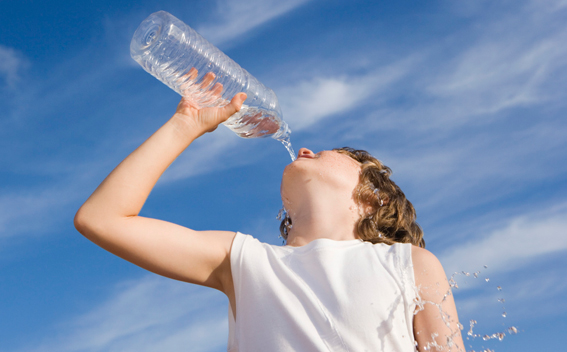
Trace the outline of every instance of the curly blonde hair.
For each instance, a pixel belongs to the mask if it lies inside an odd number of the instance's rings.
[[[412,204],[401,190],[390,178],[392,173],[391,169],[383,164],[366,151],[345,147],[332,150],[346,155],[361,163],[361,172],[359,182],[353,193],[354,200],[360,205],[372,209],[359,219],[356,224],[357,232],[361,239],[373,243],[384,243],[390,245],[396,243],[408,243],[425,248],[425,242],[423,238],[423,231],[416,221],[416,213]],[[288,230],[293,223],[286,213],[280,224],[280,233],[283,238],[287,240]]]

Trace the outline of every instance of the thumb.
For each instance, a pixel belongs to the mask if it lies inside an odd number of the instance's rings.
[[[225,113],[227,117],[229,117],[240,110],[244,101],[247,99],[247,95],[244,93],[237,93],[232,99],[230,103],[223,108],[224,112]]]

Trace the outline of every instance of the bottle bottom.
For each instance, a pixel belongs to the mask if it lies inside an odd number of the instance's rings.
[[[281,142],[287,150],[292,160],[297,159],[290,140],[290,131],[286,123],[279,119],[275,114],[271,114],[267,111],[245,105],[243,105],[240,111],[233,115],[226,121],[223,124],[229,128],[239,136],[243,138],[256,138],[271,137]]]
[[[229,128],[239,136],[243,138],[258,138],[272,136],[282,129],[282,122],[275,114],[271,114],[267,111],[245,105],[243,105],[240,111],[234,114],[226,121],[223,124]]]

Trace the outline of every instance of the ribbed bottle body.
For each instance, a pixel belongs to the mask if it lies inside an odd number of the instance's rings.
[[[240,112],[230,117],[224,124],[240,136],[246,138],[270,136],[279,140],[288,138],[290,133],[288,126],[281,118],[281,112],[277,98],[274,92],[260,83],[259,81],[186,24],[165,11],[160,11],[151,15],[140,24],[132,39],[130,49],[132,58],[136,61],[148,72],[181,95],[190,99],[196,107],[213,107],[226,105],[235,94],[243,91],[249,96]],[[210,72],[215,74],[215,80],[203,86],[203,77]],[[222,84],[222,92],[217,91],[214,87],[218,83]]]

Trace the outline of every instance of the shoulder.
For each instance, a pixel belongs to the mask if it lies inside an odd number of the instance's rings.
[[[234,238],[231,249],[231,257],[233,261],[244,256],[248,258],[263,255],[267,253],[276,252],[281,249],[281,247],[263,242],[256,238],[250,235],[237,232]]]
[[[443,268],[437,257],[429,251],[423,248],[416,246],[412,246],[412,259],[414,270],[415,279],[417,285],[446,280],[446,276]]]
[[[419,247],[412,244],[411,248],[412,260],[415,266],[416,264],[423,265],[433,265],[439,263],[439,261],[435,255],[429,251],[424,248]]]

